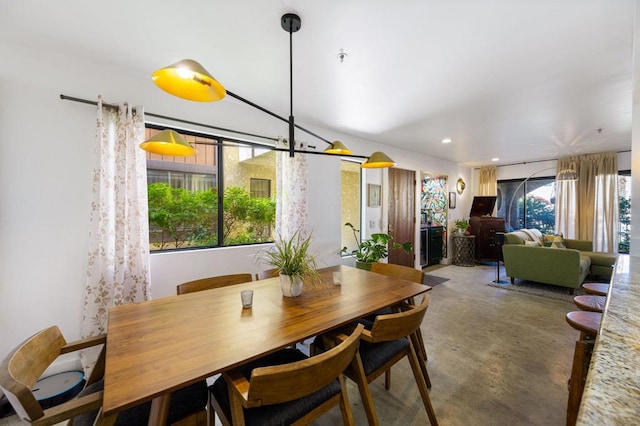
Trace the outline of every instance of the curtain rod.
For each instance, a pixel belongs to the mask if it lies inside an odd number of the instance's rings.
[[[182,119],[146,112],[145,115],[174,121],[213,129],[227,131],[239,134],[267,139],[276,142],[280,139],[229,129],[223,128],[215,126]],[[60,94],[60,99],[96,106],[98,102],[85,99]],[[294,150],[294,152],[299,153],[336,156],[336,154],[326,153],[322,151],[316,151]],[[364,159],[368,158],[367,156],[350,154],[343,154],[339,157],[357,158]],[[249,141],[239,141],[239,142],[266,148],[265,145]],[[108,108],[119,109],[118,105],[111,104],[103,102],[102,105]],[[284,152],[289,152],[289,149],[273,147],[268,148],[272,150]],[[203,144],[209,144],[213,145],[216,143],[197,142]]]
[[[278,141],[278,139],[271,137],[239,131],[191,121],[149,112],[145,112],[146,115],[158,118],[171,120],[187,124],[196,125],[217,130],[227,131],[247,136],[257,137],[274,141]],[[282,117],[246,99],[234,93],[227,91],[227,94],[234,98],[239,100],[270,115],[286,122],[289,122]],[[85,99],[65,95],[61,93],[60,98],[63,100],[67,100],[97,106],[97,102]],[[299,125],[295,124],[295,127],[305,132],[310,135],[315,137],[332,146],[332,142],[313,132]],[[103,102],[103,106],[110,108],[118,108],[118,105],[110,104]]]
[[[185,124],[195,125],[216,130],[225,131],[248,136],[256,137],[277,142],[279,139],[271,137],[240,131],[211,125],[163,115],[153,113],[144,111],[146,116],[147,116],[179,122]],[[60,99],[97,106],[97,102],[85,99],[60,94]],[[111,104],[103,102],[102,105],[110,108],[119,109],[118,105]]]
[[[521,162],[505,164],[497,165],[495,166],[496,168],[501,167],[517,165],[521,165],[532,164],[542,162],[554,161],[558,161],[557,157],[556,159],[537,160]],[[617,154],[629,152],[631,152],[631,150],[624,150],[620,151],[616,151]],[[478,170],[482,168],[483,167],[476,167],[478,168],[474,168],[474,170]]]

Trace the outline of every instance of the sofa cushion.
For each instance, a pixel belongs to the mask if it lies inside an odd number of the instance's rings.
[[[581,252],[581,254],[585,255],[590,257],[592,265],[602,266],[606,266],[610,267],[614,265],[617,258],[616,254],[600,252],[595,252],[590,251],[586,252]]]
[[[526,247],[527,246],[532,246],[536,247],[537,246],[541,246],[541,244],[537,241],[524,241]]]
[[[525,245],[525,241],[534,241],[539,242],[539,245],[543,245],[543,239],[542,235],[540,231],[536,229],[521,229],[505,234],[505,244],[516,244]]]
[[[580,254],[580,276],[586,276],[590,270],[591,264],[592,264],[592,260],[590,256],[585,254]]]
[[[515,232],[506,233],[504,236],[504,243],[505,245],[510,244],[521,245],[525,245],[525,241],[523,235],[517,233],[517,231],[513,231]]]

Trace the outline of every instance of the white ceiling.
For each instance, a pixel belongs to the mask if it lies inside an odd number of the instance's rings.
[[[160,0],[62,1],[40,0],[4,1],[0,6],[0,34],[17,42],[119,65],[129,71],[150,75],[153,70],[184,58],[196,59],[230,90],[286,117],[289,112],[289,35],[279,26],[282,13],[295,12],[302,18],[302,29],[293,35],[294,81],[294,114],[298,123],[317,126],[472,166],[491,164],[492,157],[500,157],[499,164],[555,158],[567,155],[611,150],[622,151],[631,148],[633,0],[295,0],[199,0],[165,1]],[[349,55],[342,64],[337,57],[341,48]],[[445,136],[454,139],[450,145],[440,143]],[[333,139],[330,130],[321,135]]]

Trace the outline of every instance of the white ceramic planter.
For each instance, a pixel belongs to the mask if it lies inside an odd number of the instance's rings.
[[[302,292],[303,282],[301,276],[294,276],[292,277],[288,275],[280,274],[281,289],[284,297],[295,297],[299,296]]]

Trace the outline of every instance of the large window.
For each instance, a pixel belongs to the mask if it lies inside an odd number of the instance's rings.
[[[526,228],[534,228],[539,230],[544,234],[550,234],[554,232],[555,222],[555,178],[551,177],[498,181],[498,217],[505,217],[505,225],[508,231]]]
[[[237,141],[173,129],[180,132],[196,148],[197,154],[191,157],[173,157],[147,153],[147,174],[150,235],[150,251],[212,247],[265,242],[272,241],[275,222],[275,196],[271,189],[271,182],[275,182],[275,151],[247,145]],[[147,139],[165,128],[148,124],[146,131]]]

